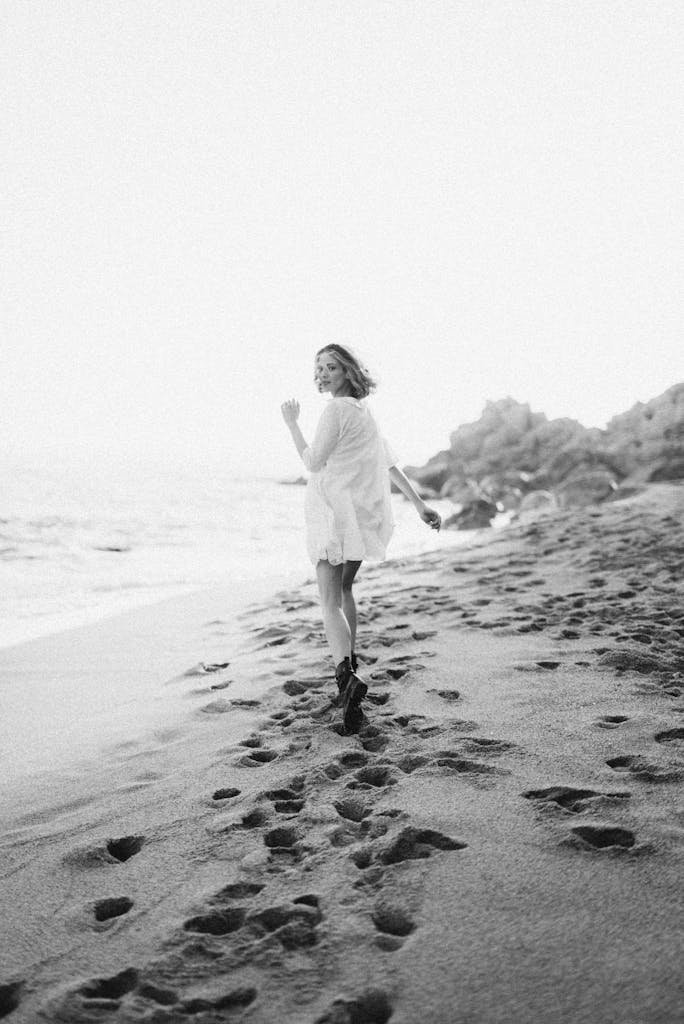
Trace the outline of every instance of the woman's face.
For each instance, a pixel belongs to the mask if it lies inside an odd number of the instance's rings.
[[[316,357],[315,370],[315,381],[320,393],[329,392],[333,397],[340,394],[350,394],[349,382],[346,376],[344,368],[332,351],[325,351]]]

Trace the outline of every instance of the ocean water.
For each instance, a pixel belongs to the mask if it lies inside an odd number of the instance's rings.
[[[305,553],[303,525],[304,488],[270,479],[236,476],[225,468],[184,465],[176,468],[100,461],[78,466],[13,464],[2,468],[3,485],[0,500],[0,646],[7,646],[107,617],[137,606],[152,604],[167,597],[216,586],[232,586],[252,597],[257,585],[263,594],[309,579],[314,571]],[[429,531],[403,496],[394,496],[396,528],[387,556],[397,557],[466,542],[470,534]],[[449,502],[434,503],[444,516],[453,510]]]

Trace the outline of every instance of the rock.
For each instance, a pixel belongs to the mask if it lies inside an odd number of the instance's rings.
[[[285,479],[281,479],[277,482],[282,485],[307,485],[307,480],[304,476],[300,476],[296,478]]]
[[[631,483],[627,481],[623,481],[613,492],[611,496],[608,497],[607,501],[618,501],[635,496],[644,492],[646,486],[635,483]]]
[[[506,472],[498,475],[492,474],[486,475],[478,481],[477,485],[480,491],[480,495],[496,502],[504,499],[506,495],[516,494],[521,495],[529,489],[528,484],[531,474],[523,474]]]
[[[510,397],[496,402],[488,402],[479,421],[459,427],[451,436],[450,454],[456,470],[461,468],[467,477],[479,480],[488,475],[495,475],[500,478],[511,473],[534,473],[557,452],[585,434],[585,429],[578,422],[568,419],[549,421],[544,414],[531,412],[529,405],[519,403]]]
[[[612,497],[618,487],[614,474],[604,469],[597,469],[572,474],[568,479],[563,482],[556,492],[559,505],[563,508],[571,506],[583,506],[598,503]]]
[[[542,477],[552,486],[565,482],[572,476],[600,471],[609,472],[613,477],[622,476],[616,460],[601,446],[601,431],[587,431],[587,437],[580,439],[576,439],[570,444],[566,445],[543,463],[537,475]]]
[[[498,511],[496,505],[483,499],[477,498],[466,504],[460,511],[446,519],[443,523],[443,529],[469,530],[489,527]]]
[[[501,511],[516,511],[520,508],[524,495],[518,488],[510,491],[505,491],[497,501],[497,508]]]
[[[438,492],[452,473],[450,452],[442,451],[428,461],[424,467],[405,466],[404,473],[413,480]]]
[[[543,514],[557,511],[558,505],[555,495],[551,492],[546,490],[533,491],[523,496],[516,514],[516,520],[520,518],[531,519]]]
[[[670,456],[659,459],[651,469],[648,478],[648,482],[662,482],[681,479],[684,479],[684,453],[680,454],[676,454],[672,453]],[[684,437],[682,437],[680,444],[684,448]]]
[[[509,397],[486,405],[479,420],[463,425],[451,434],[449,450],[440,452],[423,467],[406,467],[406,473],[423,486],[428,486],[464,506],[482,498],[508,509],[522,503],[525,495],[535,491],[557,491],[561,505],[581,505],[612,498],[620,482],[627,478],[626,486],[641,486],[650,482],[684,479],[684,382],[646,403],[637,403],[630,411],[612,419],[605,430],[588,429],[570,418],[550,419]]]
[[[462,506],[482,496],[477,487],[472,482],[464,480],[460,475],[453,475],[445,482],[440,491],[440,498],[450,498],[454,503]]]
[[[608,423],[605,433],[606,447],[619,462],[624,476],[632,474],[641,467],[649,467],[651,472],[646,474],[646,479],[664,481],[684,478],[684,383],[678,383],[661,395],[645,403],[637,403],[628,411],[612,418]]]

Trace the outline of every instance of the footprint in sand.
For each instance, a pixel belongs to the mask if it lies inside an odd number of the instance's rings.
[[[290,814],[294,815],[299,814],[305,805],[305,800],[303,794],[304,784],[304,780],[302,776],[294,778],[287,787],[273,789],[263,792],[262,796],[272,802],[276,812],[280,814]]]
[[[501,773],[502,770],[489,765],[462,757],[461,752],[452,750],[443,750],[435,753],[430,760],[431,765],[461,774],[475,774],[479,775]]]
[[[617,772],[626,772],[640,780],[657,783],[677,781],[681,776],[681,772],[667,769],[655,764],[647,762],[644,758],[634,755],[619,755],[605,760],[608,767]]]
[[[316,1018],[314,1024],[386,1024],[392,1015],[393,1010],[388,996],[382,989],[370,989],[351,999],[341,997],[334,1000],[328,1009],[320,1016]]]
[[[296,861],[300,860],[302,855],[301,846],[302,833],[296,828],[292,826],[283,826],[272,829],[264,835],[263,841],[269,852],[271,858],[288,859]]]
[[[326,775],[333,780],[338,778],[346,772],[367,765],[370,759],[369,755],[362,751],[352,750],[344,753],[335,761],[330,764],[323,769]]]
[[[266,748],[262,749],[256,749],[251,752],[237,759],[235,763],[237,766],[253,768],[259,768],[268,763],[272,762],[279,756],[277,752]]]
[[[372,813],[372,808],[360,797],[347,797],[332,802],[333,806],[339,815],[346,820],[359,823],[368,817]]]
[[[259,945],[265,936],[273,935],[287,951],[315,945],[318,941],[317,926],[323,919],[319,895],[307,893],[292,899],[289,903],[258,909],[251,909],[247,906],[225,906],[226,900],[248,900],[259,895],[266,886],[262,883],[239,881],[230,884],[215,893],[205,911],[186,920],[182,929],[195,934],[221,936],[227,936],[241,931],[239,953],[240,962],[246,963],[252,958],[254,945]],[[268,834],[266,841],[270,851],[288,852],[293,842],[292,830],[280,829]]]
[[[251,735],[243,740],[239,741],[239,745],[245,747],[255,749],[259,749],[262,745],[263,741],[261,737],[257,735]]]
[[[319,676],[308,679],[291,679],[286,681],[282,687],[283,691],[289,696],[299,696],[304,694],[311,690],[319,690],[325,686],[329,686],[332,693],[333,681],[329,676]]]
[[[246,1006],[256,998],[257,992],[255,988],[234,989],[225,994],[208,999],[198,998],[180,1001],[175,992],[141,979],[139,970],[129,967],[110,977],[93,978],[54,1000],[48,1000],[41,1012],[50,1019],[74,1021],[99,1020],[105,1015],[116,1013],[122,1008],[127,1020],[138,1019],[139,1012],[135,1012],[132,1005],[128,1011],[125,1007],[127,997],[135,998],[136,1003],[141,999],[155,1003],[154,1015],[158,1013],[160,1007],[172,1007],[185,1017],[209,1011],[216,1012]]]
[[[237,826],[244,829],[251,829],[258,828],[266,824],[269,819],[269,812],[262,807],[256,807],[242,816]]]
[[[595,723],[597,727],[605,729],[614,729],[625,722],[629,720],[629,716],[619,715],[605,715],[600,717]]]
[[[241,794],[241,790],[235,787],[226,787],[217,790],[213,793],[212,798],[215,801],[220,801],[233,798]]]
[[[256,999],[258,992],[255,987],[246,986],[231,990],[211,998],[197,997],[181,1000],[174,991],[143,980],[135,991],[136,1000],[142,999],[156,1004],[151,1016],[144,1016],[145,1020],[176,1020],[181,1013],[183,1019],[193,1016],[210,1013],[213,1020],[219,1014],[221,1020],[225,1020],[224,1013],[229,1013],[232,1020],[232,1011],[243,1009]],[[102,1005],[102,1000],[98,998],[98,1007],[106,1012],[112,1012],[112,1007]],[[162,1011],[160,1007],[171,1007],[172,1018]],[[125,1017],[130,1020],[144,1019],[137,1014],[133,1017]],[[118,1009],[121,1001],[114,1001],[113,1009]],[[88,1006],[92,1008],[92,1001],[89,1000]],[[87,1020],[96,1019],[88,1016]]]
[[[127,897],[115,897],[100,900],[95,903],[93,909],[94,917],[97,922],[104,922],[127,914],[132,908],[134,904],[132,900]]]
[[[608,849],[613,850],[629,849],[633,848],[636,842],[636,837],[631,830],[614,826],[585,825],[572,828],[572,834],[580,839],[582,843],[596,850]]]
[[[179,1009],[183,1015],[191,1016],[210,1013],[214,1016],[217,1012],[221,1015],[219,1019],[223,1019],[223,1012],[229,1013],[233,1010],[240,1010],[250,1005],[256,998],[258,993],[255,987],[246,986],[231,990],[223,995],[212,998],[197,997],[179,1002]]]
[[[118,1009],[119,1002],[123,997],[134,990],[138,982],[139,972],[133,968],[127,968],[109,978],[95,978],[78,987],[74,992],[86,1000],[95,1000],[113,1004],[109,1009]],[[100,1003],[101,1008],[106,1008]]]
[[[512,750],[516,748],[516,744],[509,741],[486,737],[474,737],[470,736],[463,742],[463,746],[466,751],[484,754],[497,755]]]
[[[208,663],[200,662],[184,672],[182,677],[196,677],[217,672],[229,667],[230,662],[220,663]]]
[[[8,983],[0,984],[0,1018],[6,1017],[19,1007],[24,981],[13,981]]]
[[[386,704],[390,698],[389,692],[385,691],[375,693],[370,691],[366,696],[366,700],[376,706],[382,706]]]
[[[273,935],[285,950],[295,950],[310,947],[317,944],[319,940],[317,926],[324,920],[320,905],[320,898],[315,894],[306,894],[292,900],[290,904],[283,904],[256,911],[249,915],[246,924],[258,940],[267,935]]]
[[[218,698],[215,700],[210,702],[199,709],[200,713],[210,715],[224,714],[230,711],[233,705],[233,701],[228,701],[224,698]]]
[[[661,731],[655,734],[654,739],[659,743],[670,743],[684,740],[684,727],[677,727],[667,730]]]
[[[381,897],[374,906],[371,916],[376,929],[383,934],[403,938],[415,931],[416,925],[408,910],[403,904],[386,897]],[[390,948],[397,948],[395,944]]]
[[[145,836],[125,836],[120,838],[107,840],[106,851],[115,861],[124,862],[139,853],[145,842]]]
[[[444,726],[435,722],[420,714],[414,714],[412,715],[396,715],[391,719],[392,723],[406,733],[422,736],[429,736],[446,731]]]
[[[368,765],[355,772],[354,779],[346,784],[346,789],[369,790],[385,788],[396,784],[397,778],[392,769],[385,765]]]
[[[433,855],[435,851],[455,851],[465,849],[467,844],[449,837],[435,830],[427,829],[420,829],[410,826],[405,828],[386,846],[377,855],[378,862],[387,865],[397,864],[407,860],[426,859]]]
[[[125,836],[115,839],[108,840],[105,845],[101,845],[77,849],[67,853],[63,859],[66,866],[84,869],[88,869],[108,864],[123,863],[141,851],[146,836]]]
[[[226,900],[243,899],[258,895],[265,888],[265,884],[241,881],[234,883],[230,883],[217,892],[211,899],[216,902],[222,902]]]
[[[441,689],[437,690],[428,690],[427,693],[434,693],[447,702],[454,702],[460,699],[461,694],[459,690],[453,689]]]
[[[269,722],[281,728],[286,728],[294,722],[297,716],[287,711],[279,711],[272,713],[269,717]]]
[[[421,754],[410,753],[400,758],[395,765],[405,774],[410,774],[429,763],[429,758]]]
[[[588,789],[582,789],[566,786],[556,786],[538,790],[529,790],[522,793],[523,798],[548,804],[552,803],[572,813],[580,813],[591,807],[591,802],[597,798],[620,799],[627,799],[632,795],[628,792],[614,792],[606,793]]]
[[[241,928],[245,921],[247,913],[243,907],[232,907],[220,910],[215,910],[189,918],[183,923],[183,929],[189,932],[219,936],[227,935]]]
[[[375,753],[378,753],[386,749],[389,744],[389,735],[379,727],[371,724],[364,720],[364,724],[361,727],[358,732],[359,739],[364,750]]]

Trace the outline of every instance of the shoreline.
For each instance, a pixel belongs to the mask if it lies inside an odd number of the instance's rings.
[[[0,793],[0,820],[11,812],[13,802],[23,805],[28,791],[41,780],[47,787],[59,771],[60,786],[67,786],[71,771],[85,772],[116,743],[132,739],[140,743],[161,729],[181,725],[188,701],[175,700],[165,685],[168,680],[184,673],[193,659],[218,663],[242,641],[239,617],[255,603],[268,605],[277,591],[298,586],[295,581],[313,573],[312,567],[305,560],[300,567],[254,579],[238,578],[232,585],[208,583],[114,609],[95,609],[91,618],[83,619],[83,612],[66,613],[60,626],[53,624],[48,631],[0,646],[0,693],[4,710],[0,725],[0,765],[5,784]],[[405,551],[395,558],[410,557],[417,541],[422,540],[426,551],[441,549],[436,536],[406,529],[406,502],[396,514],[403,528],[401,538]],[[466,545],[471,534],[451,534],[442,539],[444,549]],[[14,802],[11,789],[22,783]]]
[[[177,696],[169,684],[189,671],[201,676],[201,660],[219,664],[227,649],[234,646],[240,631],[235,619],[253,602],[269,598],[282,580],[276,577],[247,586],[244,582],[236,595],[234,588],[213,586],[169,596],[150,604],[128,608],[113,615],[0,649],[0,690],[4,711],[0,728],[0,769],[5,780],[0,801],[0,817],[11,809],[11,785],[22,784],[24,790],[59,771],[64,782],[73,772],[86,771],[116,743],[139,741],[161,729],[182,725],[187,713],[187,700]]]
[[[513,525],[498,535],[365,569],[359,585],[361,672],[371,685],[360,735],[338,735],[339,712],[330,707],[331,672],[311,583],[281,593],[240,616],[245,640],[225,668],[214,666],[211,644],[170,684],[190,711],[145,747],[120,748],[96,777],[82,779],[83,795],[71,805],[24,816],[4,838],[1,1004],[13,1021],[128,1021],[371,1022],[454,1024],[625,1022],[675,1024],[684,1000],[677,955],[678,899],[683,843],[684,610],[682,606],[684,487],[659,485],[632,499]]]
[[[155,560],[163,549],[152,546],[146,557],[143,548],[106,556],[114,559],[112,587],[103,584],[104,565],[90,565],[82,581],[85,589],[78,599],[78,607],[70,607],[76,597],[64,591],[65,580],[62,567],[56,570],[63,591],[60,604],[54,593],[46,605],[34,602],[37,594],[35,580],[30,593],[17,587],[9,575],[4,603],[0,604],[0,651],[72,630],[94,626],[137,610],[211,590],[229,590],[227,581],[232,581],[237,592],[257,595],[264,598],[279,588],[296,585],[312,568],[306,556],[303,519],[303,490],[281,485],[278,494],[272,496],[271,510],[280,498],[284,517],[290,517],[290,528],[285,531],[276,529],[273,521],[266,520],[259,537],[256,557],[245,556],[236,551],[235,536],[229,544],[226,533],[209,538],[200,533],[190,537],[187,546],[177,550],[185,567],[184,582],[179,582],[166,566],[166,577]],[[397,526],[390,550],[398,557],[427,550],[434,546],[461,546],[461,536],[455,533],[442,534],[436,544],[418,521],[409,503],[401,496],[394,495],[393,509]],[[241,542],[247,552],[256,538],[245,535]],[[438,502],[448,515],[453,509],[451,501]],[[119,574],[130,559],[128,575],[123,581]],[[88,558],[104,547],[87,548],[85,553]],[[276,489],[276,481],[267,481]],[[46,572],[49,568],[46,562],[42,567]],[[263,511],[256,510],[257,520]]]

